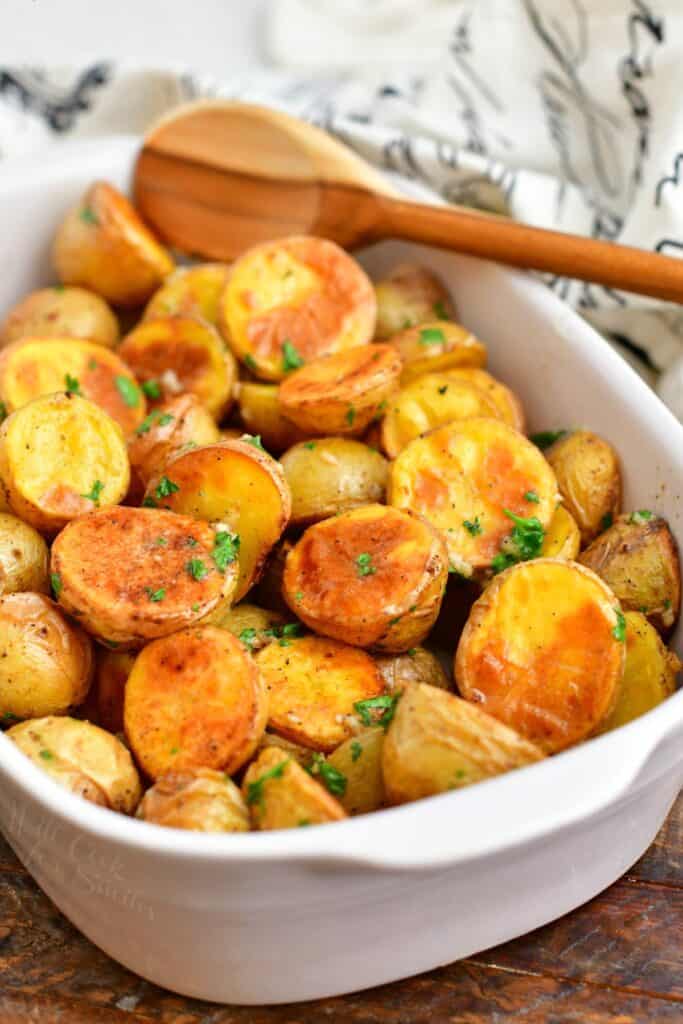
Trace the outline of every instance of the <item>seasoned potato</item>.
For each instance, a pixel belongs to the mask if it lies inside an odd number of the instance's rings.
[[[572,516],[563,505],[559,505],[556,510],[545,533],[540,554],[544,557],[560,558],[568,560],[575,560],[579,553],[581,540],[579,528]]]
[[[148,789],[138,807],[136,816],[145,821],[163,826],[203,832],[243,832],[249,830],[249,814],[246,804],[238,787],[226,774],[206,768],[189,768],[182,772],[173,772],[159,778],[152,787]]]
[[[229,276],[230,265],[221,263],[206,263],[193,266],[177,268],[163,283],[147,304],[144,313],[145,320],[177,315],[199,317],[216,327],[217,321],[219,299]]]
[[[311,434],[350,435],[359,436],[383,409],[389,397],[397,387],[401,368],[400,357],[390,346],[378,344],[357,347],[313,360],[291,374],[280,384],[278,396],[282,413],[302,430]]]
[[[236,362],[215,329],[210,324],[189,316],[175,316],[146,320],[136,327],[123,339],[118,352],[135,374],[149,398],[165,400],[186,392],[193,393],[217,420],[229,412],[233,399],[233,389],[237,377]]]
[[[456,381],[466,381],[485,393],[498,409],[498,418],[522,433],[526,432],[524,411],[520,400],[512,390],[485,370],[474,366],[451,369],[447,370],[447,376]]]
[[[287,526],[291,510],[291,497],[281,466],[253,441],[241,440],[221,442],[181,453],[167,463],[164,477],[151,479],[144,502],[159,504],[175,512],[218,523],[229,528],[239,539],[239,578],[233,601],[238,602],[258,578],[266,556]],[[171,481],[165,486],[163,480]]]
[[[402,692],[409,683],[425,683],[438,688],[447,690],[451,688],[451,684],[441,664],[435,654],[423,647],[415,647],[404,653],[393,655],[376,657],[376,661],[383,679],[386,691],[391,694]]]
[[[305,526],[353,508],[368,504],[384,502],[389,468],[384,457],[366,445],[352,439],[333,437],[302,442],[289,449],[280,459],[292,496],[291,525]]]
[[[41,535],[29,525],[12,515],[0,512],[0,595],[26,591],[50,593],[48,573],[49,558],[47,546]]]
[[[283,579],[287,556],[294,546],[290,540],[286,539],[276,544],[266,561],[260,578],[252,592],[252,597],[259,605],[288,617],[291,613],[288,605],[283,596]]]
[[[665,520],[647,509],[630,514],[621,516],[582,553],[579,560],[599,575],[609,586],[619,599],[624,609],[642,612],[659,632],[669,633],[679,616],[681,595],[681,577],[679,557],[676,542]]]
[[[192,393],[187,393],[166,401],[154,408],[136,429],[128,441],[128,451],[132,472],[144,488],[152,477],[161,473],[171,456],[189,448],[214,443],[220,439],[220,433],[213,417]]]
[[[79,285],[92,290],[114,304],[126,307],[135,307],[146,301],[174,267],[172,259],[143,223],[129,201],[110,184],[100,181],[91,186],[77,205],[68,213],[58,229],[54,240],[53,261],[60,280],[66,285]]]
[[[418,265],[402,264],[395,267],[389,275],[374,286],[377,304],[377,319],[375,333],[376,339],[386,339],[413,326],[434,320],[447,321],[455,319],[456,313],[450,294],[434,272]]]
[[[257,754],[267,748],[274,748],[290,757],[302,766],[307,769],[311,766],[314,753],[311,748],[302,746],[275,733],[270,732],[266,730],[261,739],[257,750]]]
[[[25,337],[65,337],[89,340],[112,349],[119,340],[119,326],[115,315],[108,305],[99,295],[81,288],[59,285],[31,292],[11,309],[0,329],[0,347]]]
[[[60,605],[77,618],[88,631],[109,644],[134,648],[153,638],[164,636],[216,613],[230,600],[237,578],[236,553],[231,535],[199,521],[162,510],[119,507],[94,512],[71,523],[56,537],[51,554],[52,580]]]
[[[125,442],[121,428],[110,416],[93,403],[72,393],[45,395],[27,404],[7,418],[0,428],[0,472],[12,510],[22,519],[43,533],[54,534],[71,520],[98,507],[112,505],[122,500],[128,490],[130,474]]]
[[[93,707],[93,716],[98,724],[112,733],[122,733],[124,729],[123,711],[125,686],[136,658],[136,652],[116,649],[111,650],[100,647],[96,653],[95,678],[87,703]]]
[[[441,427],[407,445],[390,467],[388,496],[390,504],[422,516],[444,533],[452,569],[466,577],[498,570],[512,561],[539,555],[544,533],[551,521],[558,501],[557,486],[553,473],[543,456],[531,442],[506,424],[491,419],[477,418]]]
[[[89,689],[93,668],[93,653],[90,639],[78,626],[68,621],[56,604],[43,594],[24,592],[0,596],[0,721],[6,723],[14,719],[25,719],[54,714],[65,714],[68,709],[82,703]]]
[[[150,643],[138,655],[125,688],[124,709],[125,733],[135,757],[146,774],[155,780],[170,772],[183,772],[190,768],[205,767],[233,774],[251,758],[265,729],[267,713],[267,697],[261,676],[253,660],[239,641],[226,630],[207,625],[180,631]]]
[[[345,741],[327,758],[327,764],[331,766],[347,781],[343,791],[338,798],[345,810],[352,815],[368,813],[377,810],[383,805],[385,797],[382,769],[382,751],[385,733],[383,727],[372,727],[361,731],[356,736]]]
[[[317,632],[360,646],[373,646],[380,650],[394,652],[408,649],[424,639],[437,617],[448,574],[448,562],[443,538],[428,523],[398,510],[379,505],[369,505],[325,520],[309,527],[287,558],[283,586],[284,598],[301,620]]]
[[[356,705],[383,695],[383,685],[380,673],[372,658],[364,652],[342,643],[317,636],[285,638],[262,649],[255,657],[268,691],[269,712],[268,723],[272,730],[295,742],[318,751],[332,751],[357,729]]]
[[[270,747],[263,750],[256,761],[250,765],[243,782],[243,793],[250,810],[253,827],[262,830],[271,830],[315,825],[343,819],[346,815],[340,803],[317,781],[308,774],[294,759],[288,758],[276,749]]]
[[[235,636],[252,652],[260,649],[276,638],[276,629],[286,623],[285,618],[277,612],[267,610],[246,602],[242,602],[230,608],[226,607],[222,613],[212,618],[212,623],[222,628],[227,629]]]
[[[385,790],[390,803],[399,804],[459,788],[541,760],[544,755],[539,748],[474,705],[458,697],[423,683],[410,685],[400,699],[384,740],[382,750],[382,765]]]
[[[308,437],[307,433],[301,430],[282,414],[278,397],[278,389],[276,385],[245,381],[239,384],[238,403],[241,419],[246,429],[252,434],[261,437],[264,447],[270,452],[277,454]]]
[[[140,780],[130,754],[122,742],[106,731],[90,723],[67,717],[42,717],[13,726],[7,733],[23,753],[55,781],[70,791],[97,805],[125,814],[133,814],[142,794]]]
[[[562,437],[547,450],[546,456],[555,473],[562,500],[579,527],[583,545],[590,543],[619,512],[621,504],[621,473],[616,453],[610,444],[596,434],[583,430],[579,430]]]
[[[279,381],[290,371],[315,358],[367,343],[371,340],[375,326],[376,304],[372,285],[359,264],[333,242],[319,238],[295,236],[256,246],[248,250],[234,265],[220,302],[219,324],[233,351],[246,366],[262,379]]]
[[[550,559],[540,559],[512,567],[493,580],[474,605],[458,645],[455,661],[455,677],[460,693],[549,753],[557,752],[595,733],[612,712],[618,698],[625,655],[625,622],[615,596],[598,576],[577,563]]]
[[[485,346],[479,341],[465,328],[458,324],[432,319],[418,325],[409,327],[387,338],[387,343],[397,350],[402,362],[401,385],[406,386],[422,374],[430,372],[438,372],[460,367],[481,367],[486,365],[487,355]]]

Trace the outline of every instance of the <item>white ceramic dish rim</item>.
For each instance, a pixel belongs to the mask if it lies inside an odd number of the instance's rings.
[[[299,862],[330,860],[387,870],[426,870],[481,859],[527,843],[590,818],[618,802],[660,748],[678,742],[676,760],[683,761],[683,691],[679,691],[659,707],[619,730],[592,740],[548,760],[468,788],[326,826],[280,832],[217,835],[193,833],[151,825],[99,808],[65,791],[25,758],[4,735],[0,735],[0,765],[10,772],[27,797],[91,835],[163,856],[170,854],[195,861],[270,861],[293,857]],[[584,321],[543,286],[520,274],[513,274],[514,288],[535,290],[534,303],[551,318],[563,317],[571,332],[578,359],[587,370],[610,377],[615,390],[627,393],[651,421],[650,429],[668,452],[676,450],[671,436],[678,437],[678,467],[683,478],[683,427],[630,367]],[[61,146],[58,171],[50,172],[31,158],[0,168],[0,194],[7,189],[45,186],[46,175],[62,176],[65,168],[96,153],[101,164],[103,147],[111,147],[119,162],[124,150],[131,160],[140,142],[137,138],[120,136]],[[570,807],[552,796],[563,791],[562,780],[570,778],[583,797]]]

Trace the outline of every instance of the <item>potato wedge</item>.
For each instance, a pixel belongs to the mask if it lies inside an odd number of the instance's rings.
[[[263,750],[256,761],[250,765],[244,779],[242,791],[250,810],[253,827],[261,830],[271,830],[316,825],[343,819],[347,816],[338,801],[294,760],[285,756],[281,752],[271,747]]]
[[[49,556],[47,546],[41,535],[32,527],[11,514],[0,513],[0,595],[28,591],[49,594],[50,590],[48,570]]]
[[[188,267],[179,267],[170,274],[148,302],[143,315],[143,320],[156,319],[171,316],[187,316],[198,317],[215,326],[217,322],[219,299],[227,281],[230,271],[230,265],[221,263],[205,263]]]
[[[0,348],[24,337],[64,337],[88,340],[112,349],[119,341],[119,326],[116,316],[105,301],[99,295],[81,288],[59,285],[31,292],[11,309],[0,329]]]
[[[382,753],[385,731],[382,727],[373,727],[360,731],[355,737],[345,740],[327,759],[327,764],[333,767],[346,781],[344,792],[337,798],[348,814],[354,815],[368,813],[377,810],[384,804],[385,798],[382,768]]]
[[[445,321],[456,320],[456,311],[449,292],[433,271],[419,265],[402,264],[395,267],[388,276],[375,285],[377,308],[377,319],[375,333],[376,339],[386,339],[413,326],[434,320]]]
[[[559,505],[556,510],[545,533],[541,550],[541,557],[561,558],[568,560],[576,560],[580,551],[581,537],[577,523],[572,516],[563,505]]]
[[[253,435],[260,436],[264,446],[270,453],[279,454],[298,442],[306,439],[308,435],[283,415],[278,398],[278,389],[276,385],[245,381],[239,384],[238,401],[240,416],[245,428]]]
[[[115,649],[111,650],[99,647],[96,652],[95,679],[89,696],[92,700],[93,712],[97,724],[114,734],[123,733],[124,727],[123,713],[125,686],[135,661],[136,652]]]
[[[621,510],[621,474],[617,454],[609,443],[594,433],[580,429],[562,437],[547,450],[546,456],[555,473],[560,493],[564,504],[575,520],[580,530],[583,545],[590,543]]]
[[[596,733],[613,710],[619,694],[625,654],[625,623],[616,598],[599,576],[575,562],[550,559],[540,559],[512,567],[494,579],[474,605],[458,646],[455,659],[455,678],[460,693],[549,753],[555,753]]]
[[[478,367],[471,366],[452,369],[447,370],[447,376],[456,381],[465,381],[485,392],[498,410],[498,418],[523,434],[526,428],[524,411],[520,400],[510,388],[485,370]]]
[[[252,247],[235,263],[220,302],[219,325],[236,356],[261,379],[278,381],[303,362],[370,342],[375,328],[376,302],[372,285],[359,264],[333,242],[320,238],[294,236]]]
[[[153,409],[138,426],[128,440],[128,451],[132,472],[144,489],[153,476],[161,474],[171,456],[189,448],[214,443],[220,439],[220,433],[213,417],[192,393],[186,393],[164,402]]]
[[[290,607],[300,619],[316,632],[359,646],[372,646],[377,649],[392,652],[407,650],[423,640],[437,617],[448,575],[448,562],[443,538],[426,522],[398,510],[379,505],[369,505],[317,523],[307,530],[288,556],[284,574],[283,593]]]
[[[386,692],[393,694],[402,692],[411,683],[425,683],[431,686],[447,690],[452,689],[451,683],[436,655],[426,648],[418,646],[404,653],[376,657],[375,660],[383,679]]]
[[[280,461],[292,495],[291,526],[306,526],[337,514],[363,505],[384,502],[388,472],[388,463],[380,453],[353,439],[331,437],[301,442],[285,452]]]
[[[249,831],[250,820],[247,806],[238,787],[226,774],[207,768],[191,768],[181,772],[173,772],[159,778],[151,788],[147,790],[137,810],[136,818],[162,826],[211,833]]]
[[[125,734],[137,761],[148,776],[155,780],[170,772],[183,772],[190,768],[205,767],[234,774],[251,758],[265,729],[268,707],[264,684],[254,661],[239,641],[227,631],[209,624],[179,631],[170,636],[152,641],[138,655],[125,688],[124,709]]]
[[[432,318],[394,334],[386,339],[387,343],[396,349],[402,361],[401,386],[405,387],[424,373],[439,372],[461,367],[482,367],[486,365],[487,357],[486,347],[462,325]]]
[[[276,628],[285,625],[287,620],[280,613],[267,610],[246,602],[242,602],[229,608],[225,608],[221,614],[212,617],[212,624],[227,629],[242,642],[249,651],[253,653],[276,639]]]

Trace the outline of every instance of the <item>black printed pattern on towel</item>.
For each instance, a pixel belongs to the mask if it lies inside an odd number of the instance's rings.
[[[57,133],[65,133],[72,129],[79,115],[91,108],[94,92],[107,83],[110,77],[111,67],[106,63],[97,63],[82,71],[70,87],[62,90],[51,83],[42,71],[37,69],[24,70],[0,68],[0,97],[19,103],[22,108],[36,113],[43,118],[51,130]]]

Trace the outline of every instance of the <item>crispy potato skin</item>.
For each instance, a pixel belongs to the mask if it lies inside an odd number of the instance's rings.
[[[286,619],[280,614],[246,602],[242,602],[234,606],[224,608],[221,614],[212,618],[212,624],[228,630],[245,644],[248,650],[252,652],[259,650],[272,641],[273,637],[267,633],[274,627],[285,623]],[[255,632],[246,639],[242,639],[241,634],[251,630]]]
[[[618,458],[610,443],[590,431],[578,430],[556,441],[545,454],[555,473],[563,502],[579,526],[583,546],[589,543],[604,529],[604,522],[616,516],[620,512],[622,485]]]
[[[283,415],[278,398],[278,389],[276,385],[244,381],[239,384],[238,403],[241,419],[247,431],[261,437],[265,448],[270,452],[279,454],[309,436]]]
[[[427,321],[400,331],[386,339],[387,343],[397,350],[402,362],[401,385],[405,387],[424,373],[439,372],[461,367],[482,367],[486,365],[487,357],[486,347],[461,325],[440,320],[431,319]]]
[[[194,768],[179,772],[174,772],[163,776],[147,791],[138,807],[136,816],[140,819],[158,825],[195,831],[216,833],[225,832],[243,832],[249,830],[249,815],[246,804],[238,787],[226,774],[206,768]]]
[[[230,271],[230,265],[219,263],[207,263],[194,266],[178,268],[166,278],[160,288],[155,292],[145,308],[143,319],[147,320],[179,315],[199,317],[216,327],[220,296],[226,284]]]
[[[599,575],[615,593],[625,610],[642,611],[654,627],[667,635],[676,623],[680,611],[681,589],[680,561],[676,542],[665,520],[657,515],[642,521],[634,521],[634,515],[621,516],[582,553],[579,560]],[[635,520],[642,515],[636,512]]]
[[[413,326],[429,322],[445,314],[447,319],[443,323],[456,318],[456,312],[450,295],[445,286],[433,272],[425,267],[411,264],[402,264],[395,267],[388,276],[374,285],[377,304],[377,316],[375,332],[376,339],[387,339]]]
[[[253,827],[259,830],[272,830],[322,824],[347,817],[340,803],[332,796],[293,759],[289,759],[279,751],[270,747],[263,750],[256,761],[250,765],[243,782],[242,792],[249,806]],[[269,773],[274,771],[277,775],[264,778]]]
[[[213,417],[192,393],[186,393],[164,402],[156,408],[128,438],[128,452],[132,470],[144,488],[152,477],[161,474],[168,460],[187,446],[201,446],[217,442],[220,438],[220,433]]]
[[[382,767],[386,795],[390,803],[400,804],[465,786],[541,760],[544,755],[539,748],[474,705],[441,689],[419,683],[409,685],[399,701],[382,746]]]
[[[294,236],[252,247],[234,265],[220,303],[219,324],[233,351],[260,379],[281,381],[288,369],[283,349],[287,340],[304,362],[370,342],[375,327],[376,303],[371,283],[358,263],[332,241],[305,236]]]
[[[95,679],[89,697],[93,698],[93,717],[96,717],[96,723],[112,733],[123,733],[124,729],[123,711],[125,686],[136,658],[136,653],[132,651],[106,649],[98,646],[96,653]]]
[[[156,637],[165,636],[221,610],[221,606],[230,600],[237,578],[236,563],[230,564],[221,572],[213,560],[216,532],[209,524],[162,510],[140,509],[119,506],[81,517],[62,531],[53,544],[51,555],[51,571],[60,581],[59,604],[97,638],[124,648],[135,648]],[[197,563],[198,574],[193,574],[191,562]]]
[[[470,366],[447,370],[447,376],[453,380],[467,382],[484,392],[494,404],[498,411],[498,418],[521,433],[525,433],[526,427],[525,417],[522,404],[517,395],[508,387],[481,367]]]
[[[99,295],[81,288],[59,286],[41,289],[30,293],[11,309],[0,329],[0,348],[24,337],[65,337],[89,340],[107,348],[113,348],[119,340],[119,325],[115,315],[108,305]]]
[[[90,639],[79,627],[68,620],[54,602],[42,594],[25,592],[0,596],[0,719],[25,719],[54,714],[65,714],[69,708],[81,704],[87,695],[93,673],[93,653]]]
[[[327,759],[328,763],[338,771],[342,773],[346,780],[345,792],[339,797],[339,802],[350,815],[369,813],[379,809],[385,802],[384,784],[382,770],[382,751],[385,733],[383,727],[372,727],[359,732],[357,736],[342,743]]]
[[[205,767],[233,774],[247,762],[254,752],[265,728],[268,709],[266,690],[256,664],[239,641],[226,630],[207,625],[181,631],[148,644],[138,656],[125,688],[124,713],[125,733],[136,758],[145,773],[155,780],[171,772],[183,772],[190,768]]]
[[[289,639],[286,648],[279,643],[270,644],[255,656],[269,694],[269,727],[286,738],[317,751],[330,752],[356,731],[357,720],[354,703],[381,695],[383,691],[382,678],[372,658],[364,652],[337,641],[315,636]]]
[[[408,649],[424,639],[437,617],[448,574],[448,563],[443,538],[425,521],[386,506],[370,505],[327,519],[309,528],[287,557],[282,591],[290,607],[311,629],[358,646],[372,646],[381,650],[394,652]]]
[[[41,535],[32,527],[10,514],[0,513],[0,595],[26,591],[49,594],[48,564],[49,558],[47,546]]]
[[[172,259],[143,223],[129,201],[109,183],[98,181],[89,188],[82,199],[66,216],[57,231],[53,247],[53,262],[60,280],[67,285],[76,285],[92,290],[113,304],[125,307],[135,307],[146,301],[163,280],[175,268]]]
[[[552,754],[596,733],[612,711],[618,698],[625,655],[625,642],[618,640],[618,601],[599,577],[578,563],[552,559],[539,559],[517,565],[496,576],[474,605],[458,646],[455,659],[455,679],[461,694],[547,752]]]
[[[291,526],[306,526],[342,512],[368,504],[381,503],[385,500],[388,466],[384,457],[361,442],[345,438],[330,437],[300,443],[289,449],[280,459],[292,496]]]
[[[563,505],[559,505],[556,510],[546,531],[541,552],[543,557],[561,558],[568,560],[576,560],[579,554],[581,539],[580,531],[576,522],[572,516]]]
[[[445,690],[450,690],[452,685],[439,660],[433,652],[423,647],[418,646],[405,653],[376,657],[375,661],[383,678],[386,691],[391,694],[403,691],[408,684],[415,683],[423,683]]]

